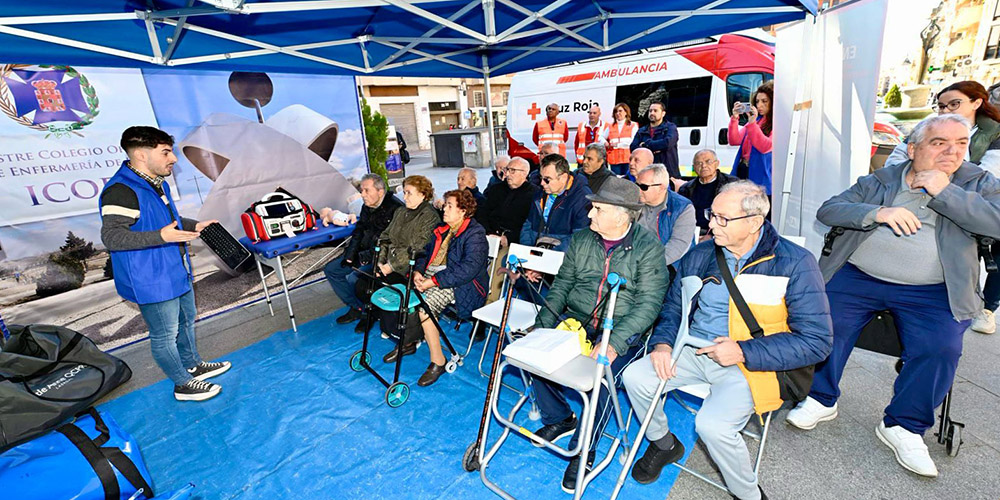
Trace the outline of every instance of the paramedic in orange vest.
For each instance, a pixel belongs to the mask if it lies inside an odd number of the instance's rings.
[[[637,124],[631,121],[631,112],[629,106],[624,103],[617,103],[613,110],[614,121],[609,127],[607,135],[607,141],[608,163],[612,171],[617,175],[621,176],[629,173],[630,153],[630,146],[639,128]],[[652,157],[649,162],[652,163]]]
[[[595,143],[601,144],[607,146],[608,125],[601,119],[601,111],[599,105],[595,104],[588,110],[588,122],[582,122],[578,125],[575,140],[575,152],[578,165],[584,157],[586,147],[590,144]]]
[[[566,144],[568,141],[568,126],[566,121],[558,117],[560,106],[554,102],[546,106],[546,118],[541,120],[537,121],[534,127],[532,139],[535,145],[539,147],[544,143],[549,142],[556,142],[559,146],[559,154],[566,158]]]

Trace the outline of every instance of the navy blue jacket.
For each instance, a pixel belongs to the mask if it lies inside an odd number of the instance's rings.
[[[464,319],[471,318],[472,312],[484,304],[488,291],[488,275],[486,266],[489,248],[484,227],[470,217],[464,222],[450,242],[447,250],[446,267],[431,278],[441,288],[454,288],[456,308],[460,317]],[[442,243],[450,228],[449,224],[442,224],[433,231],[431,239],[425,248],[425,254],[416,260],[415,269],[425,274],[428,263],[432,261],[440,249]]]
[[[676,125],[668,120],[664,119],[659,126],[651,128],[649,124],[639,129],[630,146],[633,151],[641,147],[649,148],[653,153],[654,163],[664,164],[672,178],[682,178],[679,170],[678,147],[679,134]]]
[[[537,192],[527,219],[521,230],[520,237],[520,242],[525,245],[535,245],[539,237],[546,236],[558,239],[562,243],[554,249],[564,252],[568,249],[572,234],[581,229],[589,227],[590,221],[588,214],[591,206],[585,195],[592,194],[586,178],[580,175],[573,175],[571,187],[556,197],[551,208],[548,221],[543,218],[544,209],[542,203],[548,201],[548,194],[541,190]]]
[[[765,220],[761,238],[756,250],[739,274],[754,274],[789,278],[783,299],[787,310],[787,324],[792,332],[775,333],[758,338],[738,342],[744,354],[746,369],[753,371],[784,371],[815,364],[826,359],[832,348],[832,321],[823,278],[815,258],[809,251],[779,237],[772,225]],[[694,247],[678,263],[678,277],[697,276],[703,280],[724,283],[716,262],[714,240],[708,240]],[[664,344],[673,345],[679,327],[681,312],[681,279],[676,279],[668,292],[656,326],[649,340],[649,345]],[[756,318],[763,327],[767,318]],[[694,300],[696,309],[697,295]]]

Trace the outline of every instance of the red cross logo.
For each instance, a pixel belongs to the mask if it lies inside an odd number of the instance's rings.
[[[41,80],[30,83],[36,88],[35,95],[38,103],[41,110],[45,112],[58,112],[66,110],[60,91],[56,89],[57,82],[49,80]]]
[[[527,110],[527,113],[531,118],[533,121],[536,120],[538,114],[540,114],[542,110],[541,109],[537,107],[537,103],[533,102],[531,106],[532,107]]]

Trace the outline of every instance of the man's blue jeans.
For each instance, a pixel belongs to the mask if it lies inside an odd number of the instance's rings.
[[[161,302],[139,305],[140,311],[149,329],[151,350],[154,359],[167,376],[178,386],[183,385],[193,377],[185,369],[194,367],[202,361],[197,351],[194,329],[194,323],[197,312],[192,289],[184,294],[176,298]]]
[[[355,286],[361,275],[350,266],[342,267],[343,256],[329,262],[324,268],[324,273],[332,289],[345,305],[353,309],[360,309],[363,305],[355,292]],[[370,273],[373,269],[373,264],[367,264],[359,268],[363,271]]]

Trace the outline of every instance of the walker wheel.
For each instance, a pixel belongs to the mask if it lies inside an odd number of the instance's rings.
[[[370,352],[359,350],[354,353],[350,359],[350,366],[352,370],[356,372],[360,372],[364,370],[364,366],[365,365],[370,365],[371,360],[371,356]],[[364,365],[363,365],[361,361],[363,354],[364,360]]]
[[[955,422],[951,422],[947,429],[946,440],[946,450],[949,456],[954,457],[958,454],[962,442],[962,429],[964,428],[964,424]]]
[[[407,401],[410,393],[408,385],[402,382],[396,382],[388,387],[385,398],[388,405],[393,408],[398,408]]]
[[[480,464],[478,458],[478,452],[479,450],[476,442],[472,442],[466,450],[463,457],[463,468],[468,472],[472,472],[480,469]]]
[[[445,371],[450,374],[454,373],[457,369],[458,366],[456,362],[452,360],[452,361],[447,362],[445,366]]]

